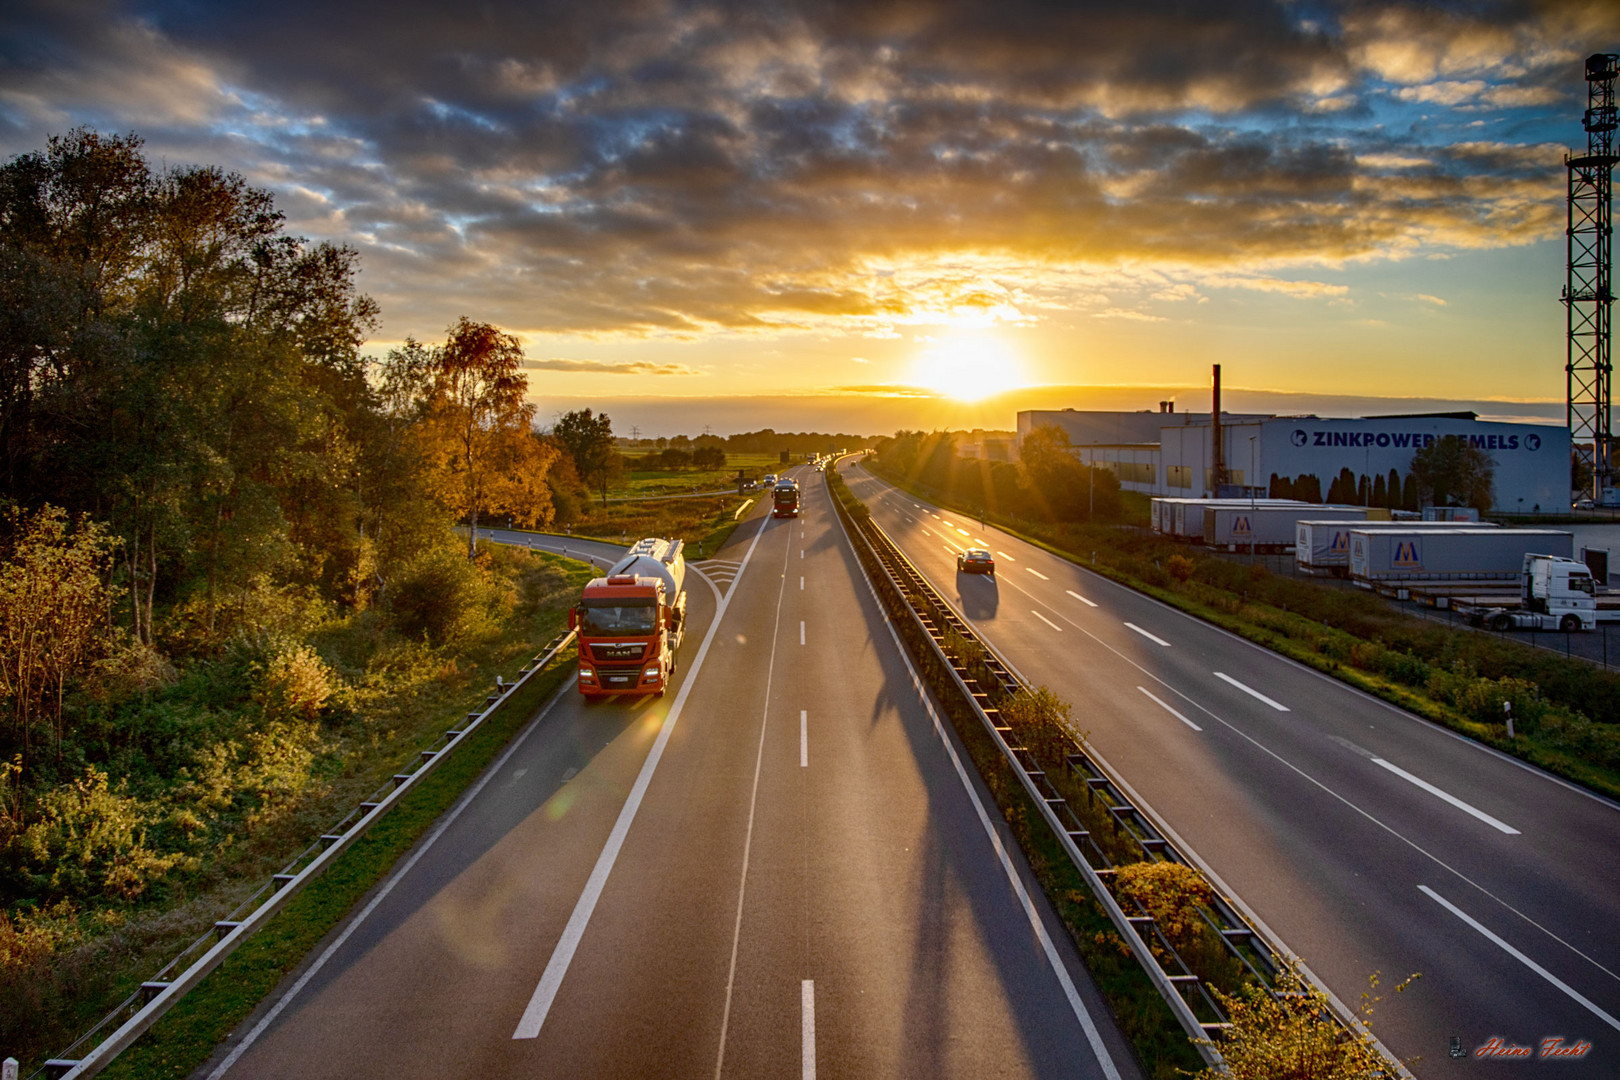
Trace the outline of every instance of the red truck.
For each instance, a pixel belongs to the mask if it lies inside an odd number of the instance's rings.
[[[800,488],[796,482],[785,478],[778,481],[773,491],[773,517],[798,517],[800,510]]]
[[[649,538],[637,542],[605,575],[586,584],[579,604],[570,612],[569,626],[578,631],[578,687],[586,698],[620,694],[664,694],[676,667],[676,654],[683,637],[686,617],[685,568],[681,541]]]

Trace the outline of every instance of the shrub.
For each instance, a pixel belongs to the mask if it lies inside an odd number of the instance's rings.
[[[388,607],[398,630],[407,637],[426,640],[436,646],[474,636],[485,627],[489,599],[483,578],[478,569],[456,550],[441,547],[429,551],[408,563],[394,578],[387,591]]]
[[[1206,925],[1198,910],[1213,900],[1210,888],[1199,873],[1189,866],[1172,862],[1143,862],[1120,867],[1114,878],[1117,888],[1138,902],[1150,914],[1168,939],[1178,947],[1193,940]]]
[[[181,853],[161,854],[147,848],[144,806],[137,800],[109,788],[107,774],[89,766],[81,779],[46,792],[40,799],[37,817],[15,841],[31,884],[54,897],[100,890],[128,901],[186,859]]]
[[[1003,718],[1037,759],[1055,770],[1075,747],[1080,734],[1075,731],[1071,717],[1071,704],[1043,686],[1022,692],[1001,705],[1000,710]]]
[[[260,679],[259,700],[267,716],[277,719],[295,718],[310,722],[317,719],[331,694],[335,677],[313,649],[304,644],[297,644],[276,653]]]
[[[1326,996],[1300,974],[1297,961],[1290,961],[1279,973],[1275,997],[1263,987],[1247,986],[1236,997],[1215,991],[1232,1024],[1221,1041],[1194,1040],[1218,1049],[1225,1060],[1226,1072],[1210,1068],[1197,1075],[1197,1080],[1374,1080],[1388,1075],[1386,1064],[1374,1045],[1368,1021],[1380,997],[1363,995],[1357,1029],[1347,1033],[1333,1018]],[[1416,975],[1397,986],[1397,992],[1403,991]],[[1378,980],[1376,973],[1370,979],[1371,988],[1376,991]]]
[[[1177,554],[1170,557],[1166,562],[1165,566],[1172,577],[1178,581],[1184,583],[1192,577],[1195,567],[1193,560],[1183,555]]]

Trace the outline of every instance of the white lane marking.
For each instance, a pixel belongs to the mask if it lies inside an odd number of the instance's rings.
[[[816,1080],[814,1002],[814,980],[801,980],[801,1008],[802,1012],[801,1031],[802,1053],[802,1080]]]
[[[1038,912],[957,753],[891,620],[884,616],[884,622],[897,652],[908,671],[914,690],[929,717],[1012,888],[1076,1018],[1107,1080],[1121,1080],[1121,1075],[1101,1034],[1074,985]],[[882,604],[866,568],[860,567],[862,575],[874,600]]]
[[[1131,622],[1125,622],[1124,625],[1137,633],[1161,646],[1167,647],[1171,647],[1171,643],[1155,635],[1135,624]]]
[[[1512,827],[1413,774],[1381,758],[1371,757],[1374,763],[1498,830],[1509,835],[1520,835],[1520,830]]]
[[[1043,581],[1050,580],[1047,576],[1032,568],[1026,566],[1025,570]]]
[[[1016,562],[1015,558],[1003,551],[998,550],[994,553],[1000,558],[1010,562]]]
[[[803,646],[806,642],[805,633],[805,622],[801,620],[800,625],[799,644]]]
[[[1215,676],[1240,690],[1261,701],[1280,712],[1288,712],[1290,709],[1256,690],[1225,674],[1217,671]]]
[[[921,529],[922,534],[926,536],[934,535],[925,527]]]
[[[1037,611],[1032,609],[1030,612],[1057,632],[1062,632],[1062,628],[1048,619]]]
[[[799,556],[801,560],[803,559],[804,555],[804,551],[801,549],[799,553]]]
[[[921,508],[920,504],[912,504],[914,508],[921,509]]]
[[[1195,731],[1202,732],[1202,728],[1177,710],[1142,686],[1137,686],[1138,690],[1165,710]]]
[[[800,735],[801,767],[808,767],[807,719],[807,710],[801,710],[800,715]]]
[[[955,554],[960,550],[948,542],[944,543],[941,548],[951,554]]]
[[[1252,735],[1170,684],[1134,658],[1065,614],[1058,612],[1060,618],[1087,637],[1099,648],[1114,655],[1122,664],[1136,669],[1147,678],[1162,685],[1168,693],[1181,698],[1263,754],[1441,869],[1481,892],[1572,953],[1620,982],[1620,972],[1613,971],[1596,958],[1490,889],[1487,885],[1471,877],[1345,795],[1258,740]],[[1214,628],[1215,632],[1270,659],[1279,660],[1293,670],[1316,677],[1338,690],[1345,690],[1370,704],[1386,709],[1392,714],[1411,718],[1395,706],[1334,680],[1330,676],[1272,653],[1227,631]],[[1537,772],[1535,767],[1486,747],[1482,748],[1504,763],[1524,770],[1577,794],[1593,799],[1612,809],[1620,809],[1620,805],[1545,773]],[[1437,729],[1437,733],[1479,749],[1481,744],[1466,742],[1465,737],[1447,729]],[[1192,621],[1194,617],[1153,599],[1153,604],[1168,613]],[[1039,599],[1009,579],[1004,579],[1006,584],[1033,600]],[[1336,1007],[1341,1015],[1349,1016],[1351,1011],[1340,1002]],[[1015,675],[1027,684],[1030,680],[1009,663]],[[1338,1000],[1317,980],[1332,1000]],[[1229,888],[1222,890],[1235,897],[1235,891]],[[1250,919],[1258,918],[1249,910]]]
[[[804,578],[801,574],[800,578],[799,587],[801,591],[804,589]]]
[[[1419,889],[1474,929],[1569,996],[1611,1027],[1620,1030],[1620,1020],[1608,1013],[1476,920],[1426,885],[1419,885]]]
[[[670,709],[615,824],[514,1033],[513,1039],[531,1039],[537,1036],[555,999],[654,773],[698,674],[733,594],[718,599],[716,612],[687,676]],[[763,519],[740,564],[745,568],[769,519]]]
[[[1066,590],[1067,594],[1087,605],[1094,608],[1098,606],[1095,602],[1071,590]]]
[[[734,990],[747,879],[750,867],[752,834],[755,823],[757,802],[769,716],[769,706],[784,598],[781,588],[773,628],[771,653],[768,663],[759,741],[751,792],[733,932],[733,940],[725,992],[715,1075],[715,1080],[722,1077],[730,1013]]]
[[[956,531],[960,534],[971,539],[971,534],[966,530],[956,526]]]
[[[299,977],[285,995],[278,999],[273,1005],[209,1076],[207,1080],[220,1080],[275,1021],[283,1011],[409,873],[476,798],[482,790],[549,715],[552,709],[572,688],[565,681],[544,707],[498,759],[437,823],[427,837],[322,953]],[[577,771],[571,768],[564,777],[565,783]]]
[[[528,770],[525,768],[522,768],[514,770],[513,775],[514,780],[522,778]]]

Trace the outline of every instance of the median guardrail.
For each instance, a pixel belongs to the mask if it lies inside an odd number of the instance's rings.
[[[1220,1068],[1223,1062],[1215,1043],[1231,1025],[1211,985],[1191,969],[1150,912],[1130,895],[1119,897],[1106,884],[1123,863],[1109,852],[1122,844],[1141,854],[1137,862],[1173,862],[1198,870],[1144,808],[1134,805],[1122,784],[1070,732],[1063,767],[1088,804],[1082,811],[1061,791],[995,704],[1029,690],[1005,661],[954,610],[867,512],[852,513],[835,494],[833,502],[882,600],[912,633],[901,635],[924,647],[934,667],[949,674],[948,685],[981,723],[1116,930],[1208,1065]],[[1255,982],[1277,995],[1277,976],[1288,963],[1284,952],[1246,919],[1236,905],[1203,877],[1211,901],[1197,910],[1224,948]],[[1334,1014],[1332,1020],[1345,1027],[1352,1021]],[[1098,818],[1105,823],[1106,837],[1096,832]],[[1396,1064],[1391,1075],[1404,1073]]]

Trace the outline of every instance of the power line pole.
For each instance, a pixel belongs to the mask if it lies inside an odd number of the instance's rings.
[[[1611,324],[1612,284],[1611,189],[1616,125],[1615,83],[1620,54],[1594,54],[1585,61],[1585,77],[1589,87],[1589,104],[1582,118],[1588,141],[1586,154],[1566,157],[1568,180],[1567,278],[1562,299],[1567,311],[1567,419],[1576,460],[1591,470],[1588,495],[1597,502],[1612,485],[1611,428]]]

